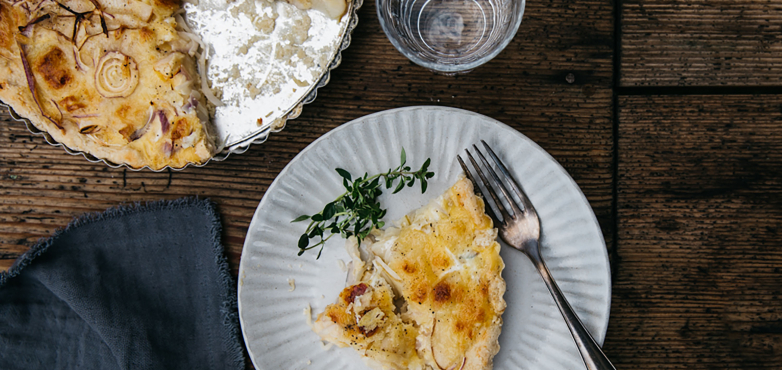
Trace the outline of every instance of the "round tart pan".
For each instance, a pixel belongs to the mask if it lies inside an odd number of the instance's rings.
[[[339,34],[334,35],[335,39],[339,40],[329,64],[322,72],[319,79],[305,88],[300,98],[284,102],[284,106],[279,107],[284,113],[277,120],[258,126],[254,121],[240,124],[233,122],[216,120],[213,124],[218,131],[225,135],[233,135],[231,141],[224,146],[222,150],[214,154],[210,160],[200,164],[189,164],[178,168],[167,166],[155,171],[180,170],[190,165],[201,167],[212,161],[221,161],[226,159],[232,154],[241,154],[248,150],[251,145],[265,142],[271,133],[281,131],[289,120],[297,118],[303,110],[304,105],[313,102],[317,96],[317,90],[330,82],[330,72],[341,64],[342,58],[341,53],[351,44],[351,35],[358,22],[357,10],[363,5],[363,0],[352,0],[348,5],[347,15],[340,20],[343,25],[340,29]],[[24,123],[29,131],[34,134],[43,137],[48,144],[55,146],[61,146],[68,153],[74,155],[81,155],[90,162],[102,162],[113,168],[125,167],[134,170],[150,169],[146,166],[138,168],[124,163],[116,163],[96,157],[89,153],[72,149],[58,142],[50,135],[34,126],[30,120],[17,114],[9,105],[0,100],[0,107],[6,107],[13,119]],[[247,129],[248,125],[254,126],[252,132]]]

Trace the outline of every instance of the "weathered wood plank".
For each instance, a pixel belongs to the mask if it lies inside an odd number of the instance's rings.
[[[620,86],[782,86],[782,3],[775,0],[697,0],[691,1],[661,0],[623,0],[621,4]]]
[[[681,369],[777,369],[782,358],[782,302],[779,298],[782,293],[782,161],[782,96],[653,96],[649,97],[633,96],[619,99],[619,145],[617,255],[611,321],[606,345],[620,369],[662,368]]]

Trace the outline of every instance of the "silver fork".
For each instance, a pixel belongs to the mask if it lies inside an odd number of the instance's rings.
[[[540,228],[540,221],[533,205],[494,152],[485,141],[481,140],[487,152],[492,159],[502,178],[502,181],[476,145],[472,146],[486,170],[484,171],[467,149],[465,151],[481,182],[477,182],[461,157],[457,155],[457,159],[466,174],[475,186],[477,192],[481,192],[480,185],[484,187],[493,200],[493,204],[484,196],[490,206],[495,223],[498,227],[501,239],[510,246],[526,254],[531,260],[545,282],[568,326],[588,370],[616,370],[577,316],[558,287],[541,257],[539,248]],[[520,202],[519,205],[510,193],[508,188],[514,192]],[[491,178],[487,178],[485,172],[489,173]]]

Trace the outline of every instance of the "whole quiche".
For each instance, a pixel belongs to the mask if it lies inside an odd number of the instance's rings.
[[[190,163],[202,163],[208,160],[217,149],[210,131],[207,97],[211,92],[203,85],[196,66],[201,56],[198,37],[185,31],[177,22],[180,3],[174,0],[0,0],[0,100],[31,121],[33,125],[68,147],[117,164],[126,164],[134,168],[148,167],[157,170],[167,167],[180,168]]]

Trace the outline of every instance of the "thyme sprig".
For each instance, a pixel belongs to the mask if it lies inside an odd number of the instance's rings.
[[[386,172],[370,176],[366,173],[354,180],[349,172],[341,168],[334,169],[342,178],[343,185],[346,191],[324,207],[320,212],[312,215],[303,215],[296,218],[292,222],[311,220],[306,230],[300,237],[298,242],[299,256],[308,250],[320,247],[317,258],[321,255],[325,242],[335,235],[341,235],[344,239],[355,235],[360,242],[375,228],[382,228],[385,223],[379,220],[386,214],[386,209],[381,208],[378,198],[382,193],[381,183],[388,189],[394,188],[393,194],[397,193],[405,187],[411,187],[415,184],[416,180],[420,181],[421,193],[425,192],[428,184],[427,180],[433,177],[435,173],[427,171],[431,160],[427,159],[419,170],[413,172],[410,166],[406,166],[406,153],[402,148],[400,165]],[[311,239],[319,238],[318,242],[311,245]],[[324,237],[325,232],[330,234]]]

